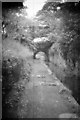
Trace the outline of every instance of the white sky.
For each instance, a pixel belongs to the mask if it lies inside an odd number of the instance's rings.
[[[28,15],[28,17],[32,18],[33,17],[35,16],[38,11],[39,10],[43,7],[44,3],[46,0],[24,0],[24,1],[23,5],[28,7],[27,11]]]

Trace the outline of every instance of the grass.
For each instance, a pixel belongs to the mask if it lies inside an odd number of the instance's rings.
[[[17,117],[17,112],[16,112],[18,108],[18,105],[22,96],[24,93],[25,88],[26,84],[30,81],[30,76],[32,68],[31,69],[32,59],[32,53],[28,48],[23,46],[18,42],[12,40],[6,39],[7,40],[3,40],[3,44],[2,57],[3,55],[2,64],[2,84],[3,82],[2,89],[2,94],[3,100],[2,98],[3,112],[2,110],[3,114],[3,118],[8,117]]]

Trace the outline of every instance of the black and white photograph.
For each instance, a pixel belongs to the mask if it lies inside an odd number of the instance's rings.
[[[10,118],[10,120],[13,118],[21,119],[24,118],[53,118],[58,120],[62,120],[65,118],[71,120],[74,118],[80,120],[80,4],[79,0],[72,0],[74,1],[68,0],[2,0],[0,7],[0,108],[0,112],[2,119]],[[1,106],[2,101],[2,108]],[[2,98],[1,96],[2,93]]]

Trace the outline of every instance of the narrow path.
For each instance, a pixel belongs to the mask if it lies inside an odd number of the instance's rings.
[[[59,116],[60,115],[64,113],[77,113],[78,111],[78,105],[74,99],[72,97],[69,92],[59,81],[55,76],[55,75],[50,74],[49,68],[48,70],[47,67],[44,63],[45,62],[41,62],[36,60],[33,65],[32,68],[31,81],[26,85],[25,94],[26,97],[22,100],[26,103],[23,104],[27,105],[27,110],[25,106],[25,108],[27,111],[27,112],[25,111],[24,115],[26,116],[24,117],[31,118],[58,118]],[[63,94],[59,93],[62,88],[65,90],[63,90],[64,94],[63,92]],[[66,92],[64,92],[64,91],[68,91]],[[75,117],[75,114],[74,115]]]

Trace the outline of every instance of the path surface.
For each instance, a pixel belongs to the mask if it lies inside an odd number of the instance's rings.
[[[32,68],[31,81],[26,85],[25,94],[26,97],[23,98],[22,101],[26,101],[24,103],[25,108],[24,106],[25,112],[24,111],[22,116],[22,110],[21,113],[22,117],[24,116],[28,118],[58,118],[60,114],[67,113],[74,113],[78,112],[78,105],[75,100],[71,97],[70,92],[67,90],[66,89],[59,81],[55,76],[55,75],[50,74],[50,70],[47,67],[44,62],[40,62],[39,60],[35,60],[33,65]],[[27,108],[26,106],[27,104]],[[69,116],[68,114],[67,116]],[[75,117],[75,114],[74,115]]]

